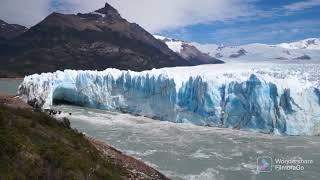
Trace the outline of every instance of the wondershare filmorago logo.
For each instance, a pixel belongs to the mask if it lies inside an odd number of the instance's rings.
[[[271,172],[272,170],[272,158],[270,157],[258,157],[257,162],[257,171],[260,172]]]

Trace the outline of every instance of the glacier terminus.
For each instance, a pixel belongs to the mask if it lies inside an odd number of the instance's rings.
[[[180,123],[190,123],[202,126],[210,126],[248,130],[266,133],[289,135],[317,135],[320,131],[320,104],[319,73],[320,65],[312,64],[257,64],[253,65],[237,63],[206,65],[191,67],[180,67],[157,69],[142,72],[122,71],[115,69],[108,69],[101,71],[66,70],[49,73],[37,74],[25,77],[17,92],[25,101],[35,104],[45,109],[55,104],[64,103],[112,111],[120,111],[149,117],[159,120]]]

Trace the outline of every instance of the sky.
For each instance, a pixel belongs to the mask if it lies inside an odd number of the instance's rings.
[[[0,5],[0,19],[7,21],[9,23],[15,23],[31,27],[53,12],[69,13],[86,12],[90,12],[103,7],[105,2],[107,2],[116,8],[122,16],[131,22],[136,22],[151,33],[188,41],[203,43],[211,43],[231,45],[237,45],[253,43],[259,43],[274,44],[284,42],[290,42],[313,37],[320,38],[320,0],[195,0],[88,0],[1,0]]]

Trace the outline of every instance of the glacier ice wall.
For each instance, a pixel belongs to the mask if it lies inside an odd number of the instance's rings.
[[[317,87],[316,80],[310,79],[310,75],[301,70],[297,71],[286,67],[287,71],[280,68],[243,68],[243,66],[227,64],[229,65],[209,65],[193,67],[168,68],[141,72],[121,71],[114,69],[108,69],[104,71],[80,71],[68,70],[49,73],[37,74],[25,77],[18,91],[21,97],[30,103],[35,103],[44,108],[48,108],[56,102],[64,102],[87,107],[126,112],[142,115],[156,119],[180,123],[186,122],[204,126],[214,126],[252,130],[268,133],[299,135],[305,134],[310,135],[318,133],[320,121],[320,91]]]

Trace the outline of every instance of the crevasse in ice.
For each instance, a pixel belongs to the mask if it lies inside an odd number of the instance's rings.
[[[308,135],[317,134],[320,121],[320,91],[317,87],[317,79],[310,75],[316,71],[316,66],[305,67],[298,65],[284,65],[279,67],[261,66],[247,68],[247,65],[239,65],[229,64],[227,65],[208,65],[193,67],[187,67],[156,69],[142,72],[122,71],[114,69],[108,69],[104,71],[80,71],[68,70],[49,73],[37,74],[25,77],[19,88],[19,95],[27,101],[36,103],[44,108],[48,108],[55,103],[69,103],[82,106],[137,114],[161,120],[179,123],[191,123],[204,126],[214,126],[261,131],[259,132],[295,135],[308,134]],[[312,71],[306,73],[305,69]]]

